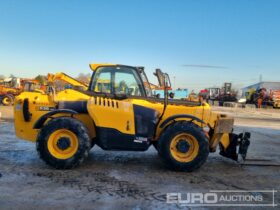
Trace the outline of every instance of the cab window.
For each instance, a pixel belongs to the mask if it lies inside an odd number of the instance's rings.
[[[114,89],[116,94],[122,94],[130,96],[143,96],[142,84],[138,77],[137,78],[138,75],[134,73],[129,68],[128,70],[122,71],[116,71],[115,74],[115,78]]]
[[[118,94],[130,96],[145,96],[145,91],[142,84],[141,80],[138,75],[136,69],[135,69],[128,67],[101,67],[96,70],[96,72],[94,78],[93,88],[95,92],[108,93]]]

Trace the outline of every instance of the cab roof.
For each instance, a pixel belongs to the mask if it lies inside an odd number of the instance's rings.
[[[125,65],[117,64],[103,63],[92,63],[94,64],[89,64],[90,67],[92,71],[96,71],[97,69],[98,68],[102,66],[102,67],[106,66],[110,66],[114,67],[119,66],[124,66],[128,67],[137,68],[137,67]],[[140,68],[139,66],[138,68]],[[143,68],[142,66],[141,68]]]
[[[89,64],[89,65],[91,69],[91,70],[96,71],[97,68],[101,66],[118,66],[115,64],[101,63],[92,63],[94,64]]]

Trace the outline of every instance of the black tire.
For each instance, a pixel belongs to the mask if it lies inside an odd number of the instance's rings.
[[[189,172],[199,168],[205,163],[209,154],[209,142],[202,129],[193,123],[185,121],[180,121],[174,123],[170,125],[164,130],[159,139],[158,144],[158,151],[160,157],[167,166],[171,169],[178,171],[187,171]],[[193,136],[194,141],[196,141],[199,145],[197,154],[194,159],[188,162],[181,162],[175,159],[172,155],[170,147],[172,139],[177,136],[181,134],[188,134]]]
[[[60,117],[52,120],[47,123],[40,131],[38,135],[36,147],[39,155],[42,160],[43,160],[49,165],[57,169],[69,169],[77,166],[83,162],[87,158],[89,151],[91,147],[91,142],[88,131],[84,124],[78,120],[68,117]],[[78,140],[78,148],[74,155],[67,159],[59,159],[53,156],[50,152],[48,148],[48,144],[49,138],[51,134],[60,129],[66,129],[70,131],[75,134]]]
[[[91,141],[90,145],[90,149],[92,149],[95,145],[96,138],[93,138]]]

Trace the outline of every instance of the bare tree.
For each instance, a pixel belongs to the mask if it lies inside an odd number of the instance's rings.
[[[80,73],[76,79],[81,82],[85,84],[89,84],[91,76],[89,73],[87,74]]]
[[[47,83],[47,77],[42,75],[39,75],[35,77],[35,81],[36,79],[40,84],[44,84],[43,85]]]

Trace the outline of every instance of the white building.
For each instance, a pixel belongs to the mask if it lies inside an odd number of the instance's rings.
[[[279,90],[280,90],[280,82],[260,82],[243,88],[241,89],[242,91],[242,96],[245,96],[245,93],[248,92],[253,89],[256,90],[258,90],[262,88],[266,88],[267,92],[269,93],[270,91]]]

